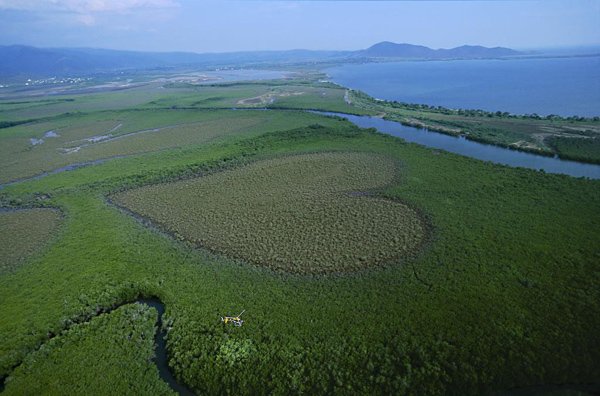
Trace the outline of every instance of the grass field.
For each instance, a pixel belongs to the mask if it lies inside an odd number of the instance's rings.
[[[12,207],[53,206],[63,213],[62,226],[50,244],[37,240],[38,253],[0,276],[0,378],[5,377],[7,394],[67,392],[75,395],[111,389],[121,393],[161,394],[169,391],[148,359],[156,311],[130,304],[104,315],[103,310],[145,296],[157,296],[167,306],[163,321],[168,337],[169,365],[177,378],[199,394],[337,394],[478,395],[493,391],[538,384],[592,383],[600,377],[600,300],[598,259],[600,242],[600,182],[496,165],[412,144],[369,130],[360,130],[347,121],[294,111],[250,111],[157,108],[143,111],[104,111],[60,116],[48,121],[0,129],[0,146],[17,164],[24,155],[15,141],[39,137],[62,121],[58,135],[33,148],[54,154],[49,142],[90,138],[122,123],[114,135],[174,125],[179,119],[189,124],[208,123],[219,138],[194,141],[192,129],[181,133],[192,140],[154,142],[151,151],[112,159],[100,164],[9,185],[0,190],[0,204]],[[300,249],[300,268],[317,256],[322,258],[317,271],[290,270],[289,238],[270,240],[285,228],[301,235],[292,223],[269,228],[255,224],[261,215],[290,221],[296,214],[284,211],[286,200],[304,222],[309,200],[329,214],[338,209],[340,216],[317,216],[318,230],[371,222],[385,232],[401,229],[417,215],[428,228],[427,244],[421,251],[385,265],[359,272],[353,261],[341,272],[328,270],[344,265],[337,254],[330,260]],[[289,266],[272,266],[243,244],[244,236],[218,226],[232,221],[247,233],[267,238]],[[132,200],[131,207],[161,223],[161,207],[175,209],[159,228],[109,203],[114,196]],[[27,162],[43,161],[40,156],[10,168],[6,161],[0,169],[2,181],[33,173]],[[193,243],[205,232],[220,232],[222,245],[208,250]],[[219,317],[243,311],[245,322],[241,328],[224,326]],[[196,224],[177,237],[167,222],[176,218]],[[361,215],[375,213],[393,221],[347,216],[342,209],[350,207]],[[323,246],[336,246],[324,231]],[[262,209],[243,202],[265,202]],[[265,200],[261,193],[273,192],[273,200]],[[343,240],[351,231],[334,232]],[[355,256],[361,244],[347,248]],[[238,245],[239,253],[222,253]],[[385,252],[403,251],[398,244]],[[140,134],[114,141],[124,143]],[[245,124],[249,118],[261,124]],[[231,129],[225,120],[239,125]]]
[[[119,156],[124,156],[173,148],[179,148],[208,143],[233,136],[248,137],[262,133],[308,125],[319,118],[315,115],[300,113],[284,113],[255,111],[209,110],[131,110],[133,111],[103,112],[80,115],[61,116],[52,121],[23,125],[1,130],[0,135],[3,143],[0,147],[0,165],[2,169],[0,183],[33,176],[65,166]],[[42,140],[42,143],[32,144],[32,139]],[[58,136],[44,137],[50,131]]]
[[[311,80],[294,79],[287,81],[263,82],[248,83],[240,82],[220,85],[206,86],[179,85],[175,86],[179,91],[160,99],[149,103],[150,107],[203,108],[257,108],[325,110],[356,114],[372,114],[370,112],[346,103],[344,99],[345,89],[330,83],[319,83]],[[182,89],[188,89],[188,93],[182,94]]]
[[[0,121],[10,121],[51,117],[70,112],[82,112],[127,109],[141,106],[150,101],[158,99],[166,95],[166,90],[161,88],[161,84],[154,84],[137,87],[132,89],[82,94],[71,94],[60,95],[58,99],[47,100],[45,96],[39,96],[30,98],[19,96],[0,99]],[[172,93],[178,91],[173,88]],[[43,95],[43,91],[38,94]]]

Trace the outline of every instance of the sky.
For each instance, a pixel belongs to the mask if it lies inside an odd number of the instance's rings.
[[[22,44],[43,47],[88,47],[148,51],[226,52],[236,51],[303,49],[357,50],[381,41],[426,45],[433,48],[449,48],[465,44],[529,49],[570,46],[600,45],[600,0],[572,0],[404,1],[279,1],[147,0],[0,0],[0,45]]]

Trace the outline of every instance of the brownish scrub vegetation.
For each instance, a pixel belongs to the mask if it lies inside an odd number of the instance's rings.
[[[223,254],[277,270],[298,273],[324,273],[353,271],[408,257],[420,247],[425,233],[425,226],[415,211],[403,203],[370,196],[368,191],[386,186],[395,179],[397,163],[393,159],[379,155],[357,152],[308,154],[272,159],[197,179],[149,186],[119,194],[114,198],[117,202],[157,222],[176,235]]]
[[[40,251],[44,245],[55,233],[60,221],[60,214],[57,210],[42,208],[32,209],[2,211],[0,208],[0,274],[14,268],[25,261],[30,256]]]

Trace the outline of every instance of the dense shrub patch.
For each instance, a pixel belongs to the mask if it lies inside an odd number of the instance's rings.
[[[153,308],[139,304],[128,304],[108,314],[103,314],[84,323],[75,325],[70,329],[50,340],[35,352],[27,356],[24,362],[15,371],[14,376],[7,380],[6,395],[41,394],[93,394],[97,395],[128,394],[174,395],[167,384],[157,378],[157,369],[152,360],[154,353],[154,336],[157,313]]]

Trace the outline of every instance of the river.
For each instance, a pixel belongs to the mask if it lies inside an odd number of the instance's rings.
[[[191,396],[195,395],[188,387],[181,383],[179,383],[172,373],[168,365],[168,357],[166,345],[166,330],[163,329],[162,322],[162,318],[165,311],[164,304],[156,298],[143,298],[138,300],[135,302],[155,308],[158,312],[157,327],[157,331],[155,335],[155,343],[156,345],[154,361],[157,366],[161,379],[167,383],[174,391],[183,396]]]
[[[584,177],[592,179],[600,179],[600,165],[583,163],[574,161],[564,160],[554,157],[548,157],[468,140],[463,137],[456,137],[428,130],[405,126],[397,122],[385,120],[379,117],[348,115],[350,114],[327,112],[314,112],[319,114],[343,117],[361,128],[375,128],[380,132],[401,138],[409,142],[417,143],[428,147],[445,150],[454,153],[482,160],[514,167],[520,167],[541,170],[548,173],[564,174],[576,177]]]

